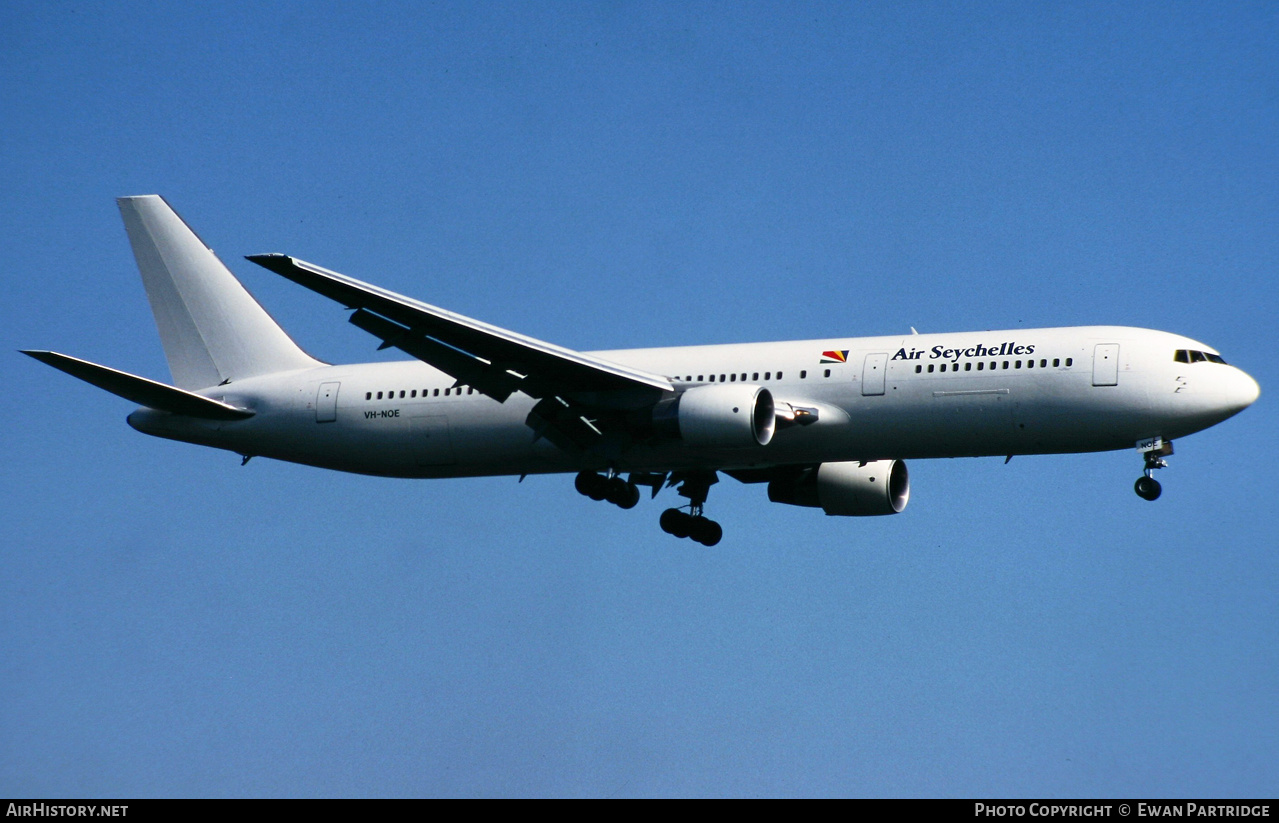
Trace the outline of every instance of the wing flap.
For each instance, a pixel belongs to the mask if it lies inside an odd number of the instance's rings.
[[[418,359],[430,364],[457,380],[459,384],[468,385],[502,403],[516,390],[520,388],[521,379],[493,368],[491,363],[443,344],[428,337],[413,334],[412,330],[387,320],[365,309],[357,309],[349,319],[352,324],[384,341],[380,348],[395,347]]]
[[[128,373],[51,351],[22,350],[22,353],[104,390],[143,406],[190,417],[219,420],[239,420],[254,416],[254,411],[239,408],[190,392]]]

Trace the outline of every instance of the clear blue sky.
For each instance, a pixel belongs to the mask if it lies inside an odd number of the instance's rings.
[[[5,469],[0,475],[0,796],[618,795],[1273,796],[1279,781],[1279,487],[1274,456],[1279,245],[1279,6],[1273,3],[404,3],[45,3],[0,6],[0,264],[8,285],[0,333]],[[626,512],[576,495],[569,476],[405,482],[348,476],[147,438],[124,424],[131,406],[14,352],[47,347],[166,381],[167,369],[113,197],[162,193],[310,352],[336,363],[383,357],[338,307],[242,260],[242,254],[282,251],[527,334],[580,349],[1100,323],[1152,326],[1204,340],[1261,382],[1262,400],[1237,418],[1179,443],[1157,504],[1135,497],[1136,453],[912,462],[912,504],[902,516],[861,520],[766,504],[762,489],[724,479],[709,502],[728,537],[712,550],[662,535],[655,522],[671,493]]]

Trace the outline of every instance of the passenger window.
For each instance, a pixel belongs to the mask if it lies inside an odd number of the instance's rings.
[[[722,374],[720,375],[719,376],[719,382],[725,382],[725,379],[726,375]]]
[[[800,375],[800,379],[806,379],[806,370],[801,370]]]
[[[964,370],[967,371],[971,371],[972,369],[972,363],[967,361],[964,365]]]
[[[729,374],[730,380],[730,382],[736,382],[737,376],[736,374],[731,374],[730,376]]]
[[[777,375],[777,379],[780,380],[783,378],[783,374],[780,370]]]
[[[1040,368],[1044,368],[1047,367],[1047,360],[1045,359],[1041,359],[1040,362]]]
[[[753,373],[751,379],[753,382],[758,381],[759,377],[759,373]]]
[[[922,365],[917,364],[914,372],[918,374],[922,372]]]
[[[829,378],[831,374],[831,370],[829,369],[825,369],[824,372],[824,376],[825,378]]]
[[[939,366],[939,371],[943,373],[947,371],[947,364],[944,363]]]
[[[1022,367],[1022,362],[1021,360],[1017,360],[1016,362],[1015,360],[1015,368],[1017,369],[1021,369]]]
[[[1027,368],[1034,368],[1035,366],[1035,361],[1033,360],[1028,360],[1026,366],[1027,364]]]
[[[984,369],[984,361],[979,361],[977,364],[977,370],[980,371]]]
[[[1073,358],[1067,358],[1065,362],[1066,367],[1071,367],[1073,364]]]
[[[1054,359],[1053,362],[1053,367],[1056,368],[1060,366],[1060,359]]]
[[[990,370],[996,370],[997,368],[997,362],[995,361],[991,361],[989,365]]]
[[[934,364],[929,364],[927,369],[928,373],[934,373],[935,368]]]
[[[1006,371],[1009,367],[1009,361],[1002,361],[1002,368]]]
[[[379,400],[383,399],[383,393],[384,392],[381,391],[377,392],[377,399]]]
[[[771,379],[771,372],[766,372],[765,374],[765,378],[764,378],[766,381]]]
[[[372,393],[370,392],[366,392],[366,401],[372,399]]]

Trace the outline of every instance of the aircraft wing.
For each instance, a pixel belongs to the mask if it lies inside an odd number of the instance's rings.
[[[354,310],[349,322],[383,340],[381,348],[396,347],[501,402],[517,389],[535,398],[556,399],[564,396],[639,389],[647,394],[675,390],[665,377],[634,369],[493,326],[386,290],[284,254],[249,255],[247,259]]]

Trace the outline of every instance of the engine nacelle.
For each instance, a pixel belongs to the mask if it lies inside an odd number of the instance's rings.
[[[694,387],[685,391],[675,398],[659,404],[653,411],[654,424],[659,432],[671,436],[676,436],[689,445],[710,448],[735,448],[767,445],[771,441],[776,425],[776,413],[772,393],[765,387],[749,384],[719,384]]]
[[[771,501],[793,505],[822,508],[827,515],[846,516],[874,516],[900,513],[906,506],[909,498],[909,478],[905,462],[896,460],[882,460],[870,462],[839,462],[823,463],[796,476],[775,479],[769,482],[768,495]]]

